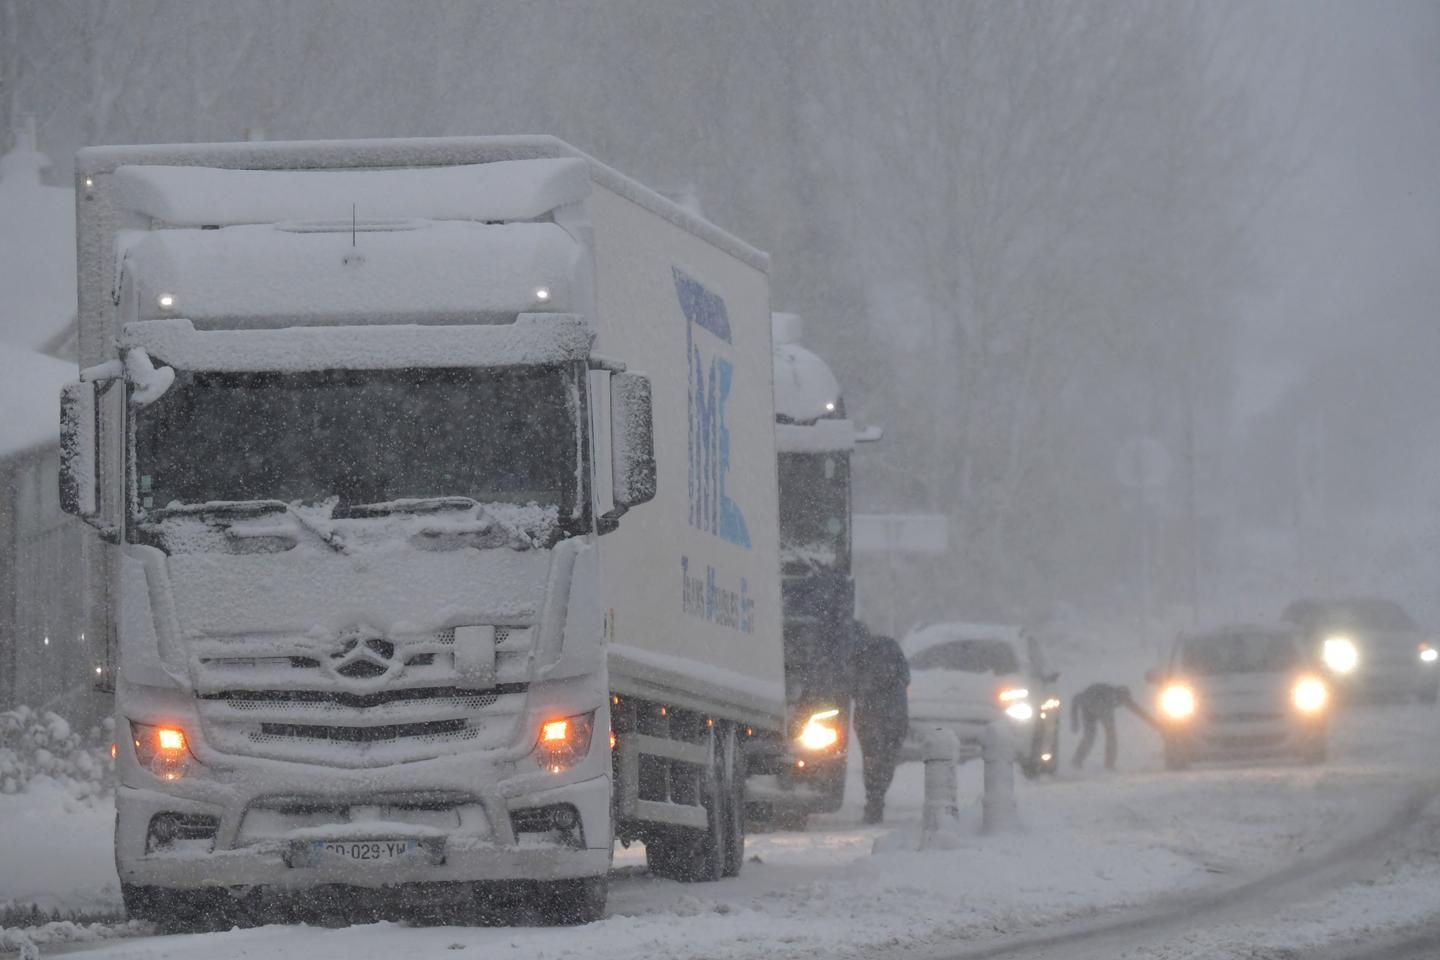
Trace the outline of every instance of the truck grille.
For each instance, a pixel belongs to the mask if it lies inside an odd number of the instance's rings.
[[[495,684],[485,689],[462,688],[455,662],[453,629],[414,637],[353,637],[340,643],[301,636],[206,637],[192,642],[190,655],[206,742],[219,752],[345,767],[365,767],[418,760],[461,751],[499,749],[515,743],[525,715],[532,631],[522,627],[495,628]]]

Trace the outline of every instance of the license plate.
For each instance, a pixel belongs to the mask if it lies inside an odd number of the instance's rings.
[[[312,852],[317,855],[341,858],[354,861],[373,862],[383,862],[407,857],[418,850],[419,844],[414,840],[357,840],[353,841],[313,841]]]

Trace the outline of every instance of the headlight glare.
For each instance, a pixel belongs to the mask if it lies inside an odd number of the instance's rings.
[[[1186,720],[1194,714],[1196,707],[1196,699],[1193,690],[1184,684],[1172,684],[1162,691],[1159,701],[1161,709],[1165,715],[1174,720]]]
[[[190,769],[194,762],[184,730],[177,726],[143,724],[131,721],[132,740],[137,760],[159,779],[170,781],[181,779]]]
[[[834,746],[840,741],[840,732],[837,722],[840,711],[836,709],[828,709],[811,714],[797,739],[800,746],[811,751],[820,751]]]
[[[1354,643],[1349,637],[1338,635],[1325,638],[1322,647],[1322,658],[1326,666],[1335,673],[1342,674],[1348,673],[1354,670],[1358,664],[1358,651]]]
[[[1325,706],[1328,699],[1328,690],[1322,681],[1313,677],[1306,677],[1298,681],[1292,691],[1292,701],[1295,707],[1302,712],[1312,714],[1320,712]]]
[[[1425,663],[1433,663],[1440,659],[1440,652],[1430,645],[1421,643],[1418,655],[1420,660]]]
[[[1032,719],[1035,712],[1029,703],[1021,701],[1012,703],[1005,708],[1005,713],[1014,720],[1021,721],[1027,721]]]
[[[1030,692],[1025,688],[1007,688],[999,691],[997,695],[999,701],[1003,704],[1010,703],[1019,700],[1024,700],[1028,698]]]

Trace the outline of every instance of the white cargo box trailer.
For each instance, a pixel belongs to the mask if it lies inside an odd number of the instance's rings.
[[[116,861],[132,913],[170,922],[243,914],[277,888],[293,892],[337,883],[379,895],[435,884],[463,904],[502,881],[542,882],[560,918],[591,918],[601,911],[613,837],[644,839],[652,870],[687,880],[735,874],[743,861],[744,738],[784,734],[768,259],[761,253],[552,137],[94,147],[77,156],[81,378],[63,396],[63,501],[114,545],[99,561],[107,594],[99,677],[114,687],[120,738]]]

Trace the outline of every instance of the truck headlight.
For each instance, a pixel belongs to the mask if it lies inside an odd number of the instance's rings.
[[[1418,657],[1420,661],[1427,664],[1434,663],[1440,658],[1440,651],[1438,651],[1428,643],[1423,643],[1419,645]]]
[[[1020,721],[1028,721],[1032,719],[1034,715],[1034,710],[1030,703],[1023,701],[1011,702],[1005,709],[1006,715],[1015,720]]]
[[[178,780],[188,773],[195,760],[188,747],[188,740],[182,728],[176,726],[143,724],[131,721],[133,743],[137,760],[159,779],[170,781]]]
[[[1292,691],[1292,702],[1299,711],[1309,714],[1314,714],[1323,710],[1328,699],[1328,690],[1322,681],[1313,677],[1299,679]]]
[[[589,713],[546,720],[541,725],[535,753],[541,766],[553,773],[562,772],[582,760],[589,753],[595,711]]]
[[[1165,715],[1174,720],[1186,720],[1194,714],[1196,707],[1196,698],[1193,690],[1186,685],[1177,683],[1167,687],[1161,692],[1159,700],[1160,708]]]
[[[1322,646],[1322,660],[1329,669],[1338,674],[1345,674],[1353,671],[1358,664],[1358,651],[1354,643],[1349,637],[1341,635],[1334,635],[1325,639]]]
[[[840,713],[838,708],[812,713],[796,739],[800,746],[811,751],[820,751],[834,746],[840,741],[840,732],[837,721]]]

